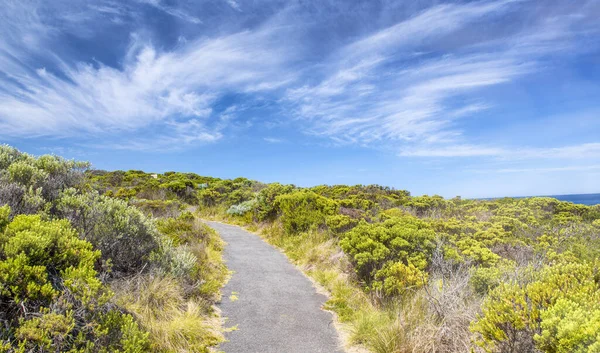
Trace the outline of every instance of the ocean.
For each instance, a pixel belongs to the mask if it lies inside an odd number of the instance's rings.
[[[549,195],[531,196],[511,197],[518,199],[522,198],[541,197],[551,197],[563,201],[571,202],[576,204],[591,205],[595,205],[600,204],[600,192],[595,194],[579,194],[557,195]],[[498,199],[500,198],[484,198],[481,200],[491,200]]]
[[[592,205],[600,204],[600,194],[581,194],[559,195],[554,195],[548,196],[558,199],[558,200],[572,202],[577,204]]]

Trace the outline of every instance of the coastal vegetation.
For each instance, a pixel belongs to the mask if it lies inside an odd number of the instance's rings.
[[[188,209],[190,205],[185,186],[177,185],[167,175],[164,200],[138,205],[125,194],[113,195],[94,183],[88,163],[77,162],[50,155],[34,157],[8,146],[0,146],[0,352],[206,352],[223,339],[219,320],[212,306],[219,298],[219,290],[226,280],[227,272],[221,258],[223,243],[214,231],[202,223]]]
[[[377,186],[322,186],[307,188],[276,184],[267,185],[242,179],[212,182],[199,193],[213,196],[212,200],[200,199],[199,212],[204,215],[243,225],[260,233],[266,240],[279,247],[307,273],[331,293],[326,307],[335,312],[354,342],[376,352],[595,352],[600,348],[599,286],[598,257],[600,249],[600,205],[586,206],[545,198],[482,200],[444,199],[438,196],[412,196],[406,191]]]
[[[0,352],[66,351],[119,352],[204,352],[222,340],[219,321],[212,309],[228,273],[221,259],[222,241],[200,219],[217,219],[249,228],[280,249],[330,294],[325,307],[335,313],[350,342],[377,353],[432,352],[582,352],[600,352],[600,205],[586,206],[545,198],[481,200],[445,199],[439,196],[412,196],[407,191],[374,185],[297,187],[293,185],[267,184],[243,178],[225,180],[188,173],[152,174],[134,170],[109,172],[89,169],[89,165],[52,156],[33,157],[3,145],[0,154]]]

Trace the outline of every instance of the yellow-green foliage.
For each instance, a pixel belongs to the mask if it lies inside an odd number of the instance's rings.
[[[173,242],[175,246],[186,244],[193,240],[194,238],[199,236],[197,233],[197,229],[194,229],[194,217],[192,213],[188,212],[184,212],[176,218],[171,218],[159,219],[157,222],[157,229],[163,234],[168,236]]]
[[[28,216],[20,215],[8,224],[0,236],[0,318],[6,325],[1,338],[5,339],[3,351],[8,352],[55,351],[86,352],[141,352],[147,349],[147,336],[130,317],[115,310],[108,304],[113,293],[98,280],[94,265],[100,255],[88,242],[80,239],[67,221],[43,221],[40,216]],[[2,213],[7,213],[5,208]]]
[[[474,290],[481,295],[485,295],[492,289],[500,285],[510,272],[515,270],[516,264],[509,260],[504,260],[490,267],[473,267],[470,280]]]
[[[534,347],[544,352],[595,352],[600,345],[600,308],[599,304],[600,294],[600,279],[597,266],[590,263],[558,263],[528,275],[535,278],[522,284],[513,282],[503,283],[493,290],[484,303],[482,315],[472,325],[472,331],[477,334],[475,342],[487,352],[513,352],[532,351]]]
[[[0,233],[2,233],[9,222],[10,211],[10,207],[6,205],[1,207],[0,208]]]
[[[278,196],[275,200],[275,204],[281,213],[281,220],[286,231],[291,234],[297,234],[308,230],[312,227],[318,227],[324,225],[327,216],[337,213],[338,206],[336,202],[332,200],[309,191],[300,191],[292,193]]]
[[[53,213],[53,203],[59,196],[60,191],[66,188],[79,185],[82,180],[84,172],[90,164],[66,160],[60,157],[47,155],[37,158],[2,144],[0,148],[0,205],[10,205],[13,214],[30,214],[42,212]]]
[[[599,303],[595,262],[600,255],[600,206],[591,207],[545,198],[482,200],[444,199],[438,196],[411,197],[408,192],[374,185],[324,185],[306,189],[290,185],[264,184],[246,179],[223,180],[186,173],[169,172],[155,176],[141,171],[87,172],[89,186],[81,186],[81,175],[88,165],[51,156],[34,157],[7,146],[0,146],[0,207],[0,221],[0,233],[8,235],[10,219],[21,214],[39,214],[38,223],[67,217],[78,232],[58,232],[60,239],[87,239],[94,248],[63,252],[66,259],[102,250],[101,258],[94,254],[93,264],[56,269],[65,260],[58,255],[41,264],[31,263],[13,249],[27,248],[33,258],[44,259],[40,252],[55,254],[36,231],[29,231],[3,243],[0,278],[17,283],[0,289],[12,298],[1,297],[0,322],[11,322],[9,331],[0,331],[0,352],[65,350],[56,344],[77,344],[90,337],[96,346],[81,348],[90,351],[141,351],[148,349],[142,328],[151,331],[152,351],[203,351],[219,339],[212,327],[210,306],[216,299],[227,274],[221,258],[223,244],[216,234],[198,222],[190,212],[179,215],[186,208],[206,216],[220,217],[256,228],[265,226],[271,242],[281,247],[332,293],[327,306],[351,327],[353,341],[363,343],[375,352],[465,352],[470,350],[497,352],[598,352]],[[135,317],[122,315],[110,298],[109,285],[118,289],[120,303],[135,313]],[[156,225],[130,205],[143,207],[143,213],[165,218]],[[82,322],[93,322],[93,328],[80,328]],[[77,247],[77,241],[59,245]],[[53,220],[60,229],[68,224]]]
[[[275,219],[277,215],[277,209],[275,205],[275,199],[279,196],[285,194],[291,193],[294,188],[290,185],[283,185],[278,183],[269,184],[269,185],[260,191],[257,197],[258,203],[256,207],[257,219],[260,221],[271,220],[271,221]]]
[[[371,224],[361,221],[355,228],[348,232],[340,242],[340,246],[351,258],[355,266],[357,274],[374,290],[382,290],[389,295],[398,294],[409,288],[419,286],[425,282],[427,276],[425,272],[434,246],[435,233],[426,223],[412,216],[405,216],[386,220],[382,223]]]
[[[199,200],[197,192],[207,184],[216,182],[220,179],[208,177],[203,177],[193,173],[185,173],[167,172],[163,174],[152,174],[137,170],[107,172],[95,170],[87,172],[89,181],[95,189],[108,196],[114,196],[125,200],[138,199],[161,200],[179,200],[186,203],[193,204],[197,204]]]
[[[441,211],[448,207],[449,202],[444,199],[440,196],[436,195],[432,196],[424,195],[410,198],[404,205],[414,208],[420,216],[429,210],[437,210]]]
[[[358,220],[345,215],[337,214],[339,215],[326,216],[326,224],[330,231],[334,234],[341,234],[348,231],[354,227],[358,224]]]

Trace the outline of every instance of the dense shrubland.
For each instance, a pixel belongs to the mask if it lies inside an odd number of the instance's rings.
[[[481,200],[444,199],[438,196],[411,197],[409,192],[376,186],[323,186],[304,188],[278,184],[263,184],[237,179],[230,181],[212,181],[200,191],[199,195],[217,195],[211,198],[199,196],[199,212],[208,217],[219,217],[260,231],[268,241],[280,247],[310,275],[330,291],[331,297],[327,304],[351,332],[351,340],[377,352],[600,352],[600,277],[597,259],[600,251],[600,206],[583,206],[548,198]]]
[[[377,186],[322,186],[303,188],[275,183],[265,184],[242,178],[225,180],[175,172],[153,175],[138,171],[89,171],[87,165],[50,156],[35,158],[3,146],[0,152],[0,207],[0,239],[0,343],[0,352],[55,351],[149,351],[167,352],[204,351],[221,339],[211,322],[211,307],[227,274],[219,256],[222,244],[216,234],[198,221],[198,216],[222,219],[259,231],[269,242],[282,248],[288,256],[331,293],[326,307],[334,312],[350,334],[351,341],[380,353],[403,352],[600,352],[600,275],[598,259],[600,252],[600,206],[583,206],[548,198],[481,200],[445,199],[438,196],[410,196],[409,192]]]
[[[141,172],[110,172],[110,179],[100,178],[106,173],[89,170],[89,165],[52,156],[33,157],[8,146],[0,146],[0,352],[205,352],[222,340],[219,320],[212,307],[226,278],[227,272],[221,258],[222,242],[215,232],[199,221],[195,215],[184,210],[198,203],[196,185],[211,179],[166,172],[161,181]]]

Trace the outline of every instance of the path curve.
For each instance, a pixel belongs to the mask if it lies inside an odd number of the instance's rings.
[[[224,249],[224,257],[228,268],[234,272],[230,280],[222,290],[223,298],[220,306],[223,317],[227,318],[225,325],[229,327],[237,325],[237,330],[225,334],[228,340],[218,348],[226,353],[343,353],[330,313],[323,311],[321,307],[326,300],[325,296],[317,293],[311,282],[278,250],[265,242],[257,236],[238,227],[215,222],[206,222],[217,231],[228,245]]]

